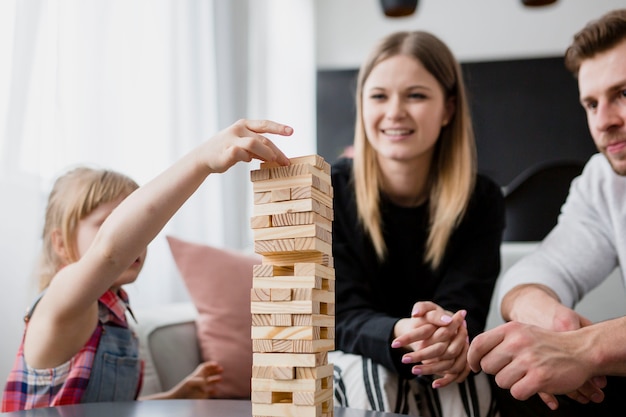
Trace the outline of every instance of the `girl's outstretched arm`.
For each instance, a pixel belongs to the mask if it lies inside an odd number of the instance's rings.
[[[107,289],[123,284],[123,278],[135,260],[144,253],[148,245],[176,212],[211,173],[223,173],[239,161],[248,162],[255,159],[289,165],[289,159],[264,134],[292,135],[292,127],[266,120],[239,120],[192,150],[152,180],[135,191],[121,202],[103,222],[88,248],[78,261],[62,268],[52,280],[46,294],[41,300],[30,321],[25,340],[25,353],[30,366],[50,368],[56,366],[70,359],[86,342],[95,328],[98,318],[97,300]]]

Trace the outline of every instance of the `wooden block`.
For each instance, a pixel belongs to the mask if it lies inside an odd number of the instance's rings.
[[[310,288],[323,289],[325,279],[319,277],[311,276],[304,276],[300,277],[294,276],[258,277],[253,277],[253,288],[293,288],[291,289],[300,288]]]
[[[318,263],[311,262],[309,263],[301,262],[294,264],[294,276],[316,276],[334,280],[335,276],[335,272],[334,268]]]
[[[253,364],[252,369],[252,378],[267,379],[272,378],[274,366],[254,366]]]
[[[322,192],[319,190],[311,186],[302,186],[300,187],[295,187],[290,190],[291,199],[296,200],[312,198],[322,203],[331,208],[333,207],[333,196]]]
[[[324,217],[317,213],[310,211],[306,212],[271,214],[271,224],[273,227],[302,225],[309,224],[314,224],[327,230],[332,231],[332,221]]]
[[[293,403],[293,394],[290,392],[279,392],[259,391],[255,391],[251,393],[251,403],[264,404],[287,403]]]
[[[335,316],[335,304],[333,303],[327,303],[322,306],[321,305],[320,312],[323,314],[332,315],[330,316]]]
[[[332,244],[324,241],[316,237],[306,237],[304,238],[295,238],[294,247],[296,251],[312,251],[324,253],[328,254],[332,256]]]
[[[332,245],[316,237],[304,238],[284,239],[262,240],[255,240],[254,245],[254,251],[259,254],[264,255],[268,255],[286,253],[294,253],[299,254],[303,252],[318,252],[332,256]]]
[[[322,329],[322,337],[326,339],[335,339],[335,334],[336,336],[334,325],[331,327],[326,327]]]
[[[265,326],[274,325],[271,320],[272,316],[271,314],[252,314],[252,326]]]
[[[315,314],[285,314],[275,313],[273,314],[252,314],[252,326],[315,326],[325,328],[335,327],[335,317],[331,315]]]
[[[280,380],[291,380],[295,379],[295,369],[294,367],[282,366],[275,366],[277,367],[272,367],[273,372],[272,377],[273,379]]]
[[[271,288],[270,291],[270,301],[278,301],[276,302],[284,301],[288,301],[292,300],[292,290],[289,288]],[[257,300],[260,301],[265,301],[263,300]]]
[[[262,215],[260,216],[255,216],[251,217],[250,221],[250,225],[252,229],[256,229],[270,227],[272,226],[271,219],[272,221],[272,216],[270,215]]]
[[[323,351],[330,351],[335,349],[334,339],[322,339],[318,340],[294,340],[293,343],[292,352],[297,353],[311,353]]]
[[[253,200],[254,204],[262,204],[271,203],[272,201],[271,196],[271,192],[255,192],[253,195]]]
[[[263,204],[255,204],[253,207],[253,216],[270,215],[289,213],[310,212],[314,212],[329,220],[333,220],[333,216],[334,216],[332,208],[312,198],[306,199],[274,202]]]
[[[256,352],[280,352],[274,350],[274,345],[272,340],[271,340],[252,339],[252,349],[253,353]],[[291,345],[289,349],[293,348],[292,347]]]
[[[312,175],[318,178],[321,183],[331,184],[331,179],[330,174],[318,168],[308,164],[294,164],[287,166],[278,166],[260,169],[251,171],[251,180],[254,184],[271,180],[282,179],[290,179],[301,176]],[[260,191],[260,189],[252,187],[255,192]]]
[[[290,326],[294,325],[293,320],[293,315],[291,314],[270,314],[270,326]]]
[[[288,201],[292,199],[291,194],[291,188],[284,188],[286,189],[281,189],[259,192],[255,192],[253,198],[254,204],[265,204],[273,202]],[[318,194],[319,195],[320,191],[316,190]],[[304,196],[300,198],[305,198]],[[302,195],[302,193],[299,194]]]
[[[272,402],[272,392],[270,391],[252,391],[251,394],[251,401],[252,403],[267,404],[271,404]],[[253,371],[253,376],[254,374],[254,369]]]
[[[305,225],[285,226],[277,226],[253,230],[254,241],[292,238],[309,237],[316,237],[328,243],[332,243],[332,232],[322,227],[315,224],[309,224]]]
[[[283,201],[290,200],[292,199],[291,190],[290,188],[286,188],[282,189],[270,190],[271,199],[269,199],[273,202]]]
[[[327,364],[314,367],[295,367],[295,379],[314,379],[331,378],[333,375],[333,364]]]
[[[294,340],[272,339],[252,339],[252,352],[275,353],[293,353],[295,348],[294,347]],[[311,353],[310,351],[305,353]]]
[[[270,179],[270,170],[258,169],[256,170],[251,170],[250,175],[251,180],[252,182],[268,180]]]
[[[321,405],[323,402],[331,400],[333,396],[333,390],[332,385],[330,388],[326,388],[319,390],[315,391],[301,392],[294,392],[292,400],[294,405]]]
[[[327,352],[335,349],[334,339],[304,340],[269,339],[268,339],[252,339],[252,350],[256,353],[294,353],[299,354]]]
[[[333,189],[331,183],[327,181],[328,177],[319,177],[315,171],[310,173],[286,178],[277,178],[258,181],[253,183],[253,192],[266,192],[281,189],[310,186],[318,190],[323,194],[331,196],[333,195]]]
[[[312,391],[322,389],[322,384],[321,380],[315,379],[295,379],[286,381],[270,379],[252,378],[251,381],[251,386],[252,390],[269,391],[280,391],[285,392]]]
[[[262,254],[290,253],[295,251],[295,239],[273,239],[275,240],[270,240],[254,241],[254,249],[255,253]]]
[[[320,314],[320,302],[309,300],[300,300],[296,301],[275,302],[267,301],[269,302],[257,301],[251,302],[251,314],[269,314],[273,313],[286,314]]]
[[[331,182],[330,173],[309,164],[292,164],[288,166],[278,166],[261,169],[261,171],[265,169],[269,171],[270,179],[283,178],[289,178],[301,175],[313,174],[319,177],[324,181],[330,184]]]
[[[252,326],[252,339],[286,340],[320,340],[320,328],[312,326],[286,326],[282,327],[276,326]]]
[[[332,255],[318,252],[304,252],[300,253],[290,253],[266,254],[262,256],[262,264],[271,264],[281,266],[289,266],[293,267],[294,264],[299,263],[317,263],[325,266],[332,267],[334,264]]]
[[[265,353],[253,353],[253,365],[258,366],[282,366],[287,365],[297,367],[316,367],[328,364],[328,357],[327,352],[319,352],[321,353],[301,354],[287,354]]]
[[[293,288],[292,291],[292,298],[294,301],[299,300],[310,300],[318,302],[335,304],[335,293],[330,291],[320,290],[309,288]]]
[[[326,162],[322,156],[315,154],[313,155],[309,155],[291,158],[289,159],[291,164],[308,164],[316,167],[320,169],[329,174],[330,174],[330,164]],[[261,162],[260,167],[261,169],[282,166],[275,162]]]
[[[253,277],[266,277],[289,276],[294,276],[294,268],[290,266],[282,266],[271,264],[259,264],[253,266]]]
[[[271,289],[263,288],[252,288],[251,291],[251,296],[250,298],[251,302],[262,301],[271,301]]]
[[[299,326],[316,326],[323,327],[327,328],[335,326],[335,318],[334,316],[318,314],[292,314],[291,317],[292,325]]]

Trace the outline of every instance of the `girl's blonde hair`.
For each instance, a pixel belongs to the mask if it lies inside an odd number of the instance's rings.
[[[139,187],[137,183],[125,175],[109,170],[78,167],[69,171],[57,179],[49,196],[46,211],[42,239],[43,240],[38,273],[40,290],[47,288],[55,274],[66,264],[76,262],[79,257],[77,251],[77,228],[79,221],[86,217],[101,205],[129,195]],[[67,249],[68,260],[61,259],[55,250],[52,240],[54,230],[58,230]]]
[[[435,77],[443,89],[446,99],[452,99],[455,104],[455,111],[449,123],[443,127],[436,145],[428,181],[429,187],[429,207],[430,219],[429,232],[424,260],[434,269],[438,268],[444,256],[450,236],[464,214],[474,188],[476,169],[476,155],[474,135],[460,66],[447,46],[432,34],[420,31],[394,33],[382,39],[361,67],[357,78],[356,107],[357,112],[354,142],[354,176],[359,220],[371,238],[379,259],[385,259],[386,253],[380,209],[381,174],[375,151],[367,139],[363,122],[362,104],[363,86],[374,67],[383,60],[398,55],[405,55],[415,58]]]

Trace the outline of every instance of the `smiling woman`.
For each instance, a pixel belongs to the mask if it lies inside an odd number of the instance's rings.
[[[336,274],[336,350],[328,354],[335,367],[335,399],[340,405],[424,416],[480,415],[493,416],[494,402],[487,375],[483,374],[470,375],[466,360],[469,341],[484,329],[490,299],[500,265],[499,251],[504,223],[503,198],[498,186],[489,178],[477,174],[473,132],[460,65],[444,43],[428,31],[392,32],[377,43],[359,70],[355,97],[356,115],[353,157],[340,159],[332,167],[335,215],[333,226],[333,251]]]

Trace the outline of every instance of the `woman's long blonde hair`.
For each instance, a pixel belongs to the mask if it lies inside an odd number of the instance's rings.
[[[102,204],[114,201],[122,197],[126,197],[139,187],[137,183],[125,175],[113,171],[86,167],[77,167],[60,176],[55,182],[48,199],[42,236],[42,249],[38,273],[40,290],[47,288],[55,274],[66,264],[76,262],[79,257],[77,251],[77,228],[79,221],[86,217]],[[59,231],[67,249],[68,259],[62,259],[55,250],[52,239],[52,235],[55,230]]]
[[[446,99],[454,99],[455,111],[449,123],[443,127],[436,145],[428,181],[430,189],[429,198],[430,225],[424,261],[429,263],[433,269],[438,268],[444,256],[449,239],[465,212],[474,187],[476,170],[476,155],[474,135],[460,66],[447,46],[432,34],[422,31],[394,33],[382,39],[361,67],[357,78],[356,107],[357,112],[354,142],[354,176],[359,220],[371,238],[379,259],[385,259],[386,247],[383,236],[383,228],[380,210],[381,175],[375,151],[367,139],[363,122],[362,101],[364,84],[374,67],[383,60],[398,55],[406,55],[417,59],[437,80],[443,89]]]

